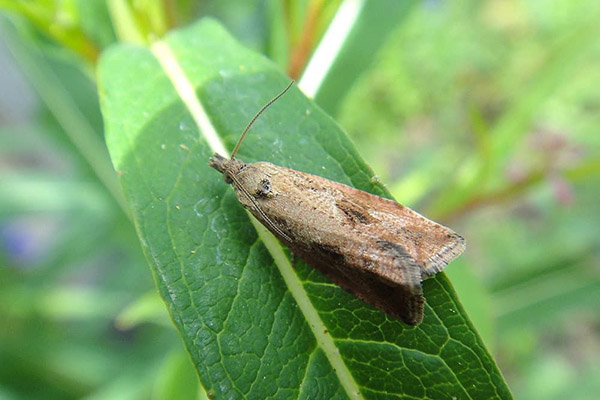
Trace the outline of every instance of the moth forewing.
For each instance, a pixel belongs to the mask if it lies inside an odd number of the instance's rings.
[[[465,242],[463,238],[448,228],[430,220],[409,208],[393,201],[363,192],[357,191],[367,195],[364,201],[372,206],[371,215],[378,219],[382,227],[382,235],[396,237],[391,241],[401,243],[409,254],[416,260],[421,270],[423,280],[434,275],[444,269],[446,265],[463,252],[465,248]]]
[[[450,230],[393,201],[317,176],[263,162],[246,164],[239,160],[228,160],[215,154],[210,165],[224,174],[226,181],[232,183],[239,201],[248,210],[296,254],[342,287],[369,304],[413,326],[421,322],[424,299],[422,295],[421,280],[432,275],[431,271],[440,269],[464,249],[463,239]]]

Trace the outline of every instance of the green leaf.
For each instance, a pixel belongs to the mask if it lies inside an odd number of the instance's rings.
[[[156,383],[154,391],[153,400],[167,400],[176,399],[180,400],[193,399],[198,399],[198,379],[188,356],[182,349],[171,353],[166,360],[159,375],[159,379]]]
[[[115,324],[119,329],[124,330],[132,329],[144,323],[169,324],[169,320],[164,308],[163,304],[155,291],[150,291],[141,296],[127,306],[124,310],[120,312],[116,319]]]
[[[263,229],[254,225],[220,175],[206,165],[212,152],[224,145],[231,150],[240,133],[256,111],[290,82],[270,61],[238,44],[218,23],[207,18],[156,43],[150,50],[132,45],[116,46],[103,55],[99,68],[99,84],[109,150],[131,208],[140,239],[161,294],[191,356],[208,396],[232,398],[389,398],[399,396],[410,398],[512,398],[504,380],[455,296],[453,288],[443,273],[424,283],[427,302],[424,321],[419,327],[409,327],[363,304],[302,263],[293,268],[279,243]],[[245,161],[265,160],[321,176],[389,197],[337,124],[295,87],[256,121],[238,155]]]
[[[388,37],[404,20],[417,2],[413,0],[398,1],[364,0],[360,1],[345,1],[342,5],[350,15],[357,11],[356,17],[348,31],[345,38],[330,67],[327,71],[323,81],[315,93],[315,101],[330,114],[335,116],[346,94],[360,76],[372,63],[377,53]],[[340,35],[342,32],[332,31],[331,35]],[[343,19],[349,19],[348,15],[344,14]],[[311,69],[307,68],[306,74],[310,74]],[[302,80],[309,77],[303,75]],[[356,6],[357,10],[353,10]]]

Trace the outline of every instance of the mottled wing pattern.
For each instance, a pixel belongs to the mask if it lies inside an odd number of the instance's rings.
[[[348,229],[354,232],[353,236],[357,236],[364,240],[372,239],[376,243],[407,257],[411,257],[421,271],[421,281],[444,269],[445,266],[463,252],[465,248],[464,239],[450,229],[426,218],[411,209],[391,200],[374,195],[321,177],[289,169],[287,176],[293,177],[293,185],[305,185],[309,181],[312,188],[316,188],[319,197],[330,198],[346,221]],[[381,271],[390,280],[400,283],[394,276],[394,271]]]
[[[374,235],[378,236],[380,240],[401,246],[417,263],[422,272],[423,280],[443,270],[445,266],[463,252],[465,248],[465,242],[463,238],[448,228],[426,218],[411,209],[391,200],[370,194],[333,181],[330,190],[335,192],[338,198],[337,202],[347,215],[364,215],[360,218],[356,218],[357,224],[374,225]]]

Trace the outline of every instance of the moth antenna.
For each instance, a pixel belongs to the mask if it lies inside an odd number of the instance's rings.
[[[231,154],[231,159],[233,159],[237,153],[240,146],[243,140],[250,128],[259,116],[270,106],[287,92],[295,82],[293,79],[284,90],[272,99],[265,105],[261,108],[259,112],[255,115],[246,127],[240,137],[234,149]]]

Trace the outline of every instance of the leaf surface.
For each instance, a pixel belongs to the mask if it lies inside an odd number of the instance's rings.
[[[242,130],[258,109],[289,83],[272,62],[238,44],[217,22],[207,19],[174,33],[150,49],[128,45],[115,46],[102,56],[99,71],[101,102],[105,122],[107,144],[133,214],[136,227],[159,290],[186,345],[207,394],[219,398],[396,398],[511,398],[503,379],[455,296],[451,285],[443,273],[424,283],[427,301],[424,322],[413,329],[365,305],[301,262],[292,268],[285,251],[264,229],[256,228],[220,175],[206,165],[211,154],[222,145],[231,150]],[[263,160],[323,176],[382,196],[389,196],[337,124],[295,87],[256,121],[237,157],[248,162]]]

